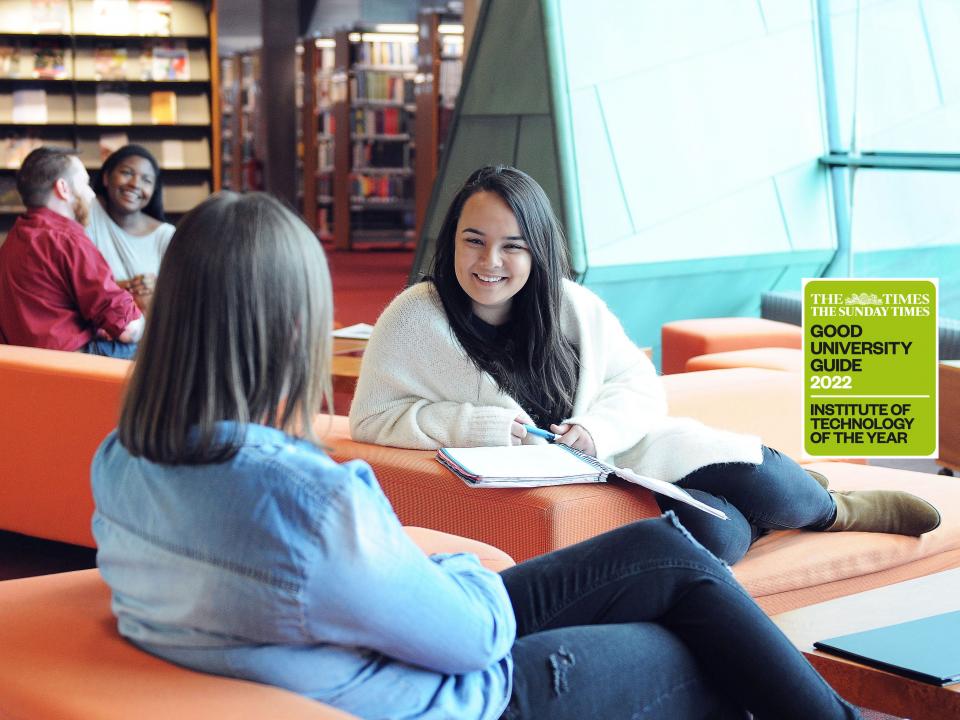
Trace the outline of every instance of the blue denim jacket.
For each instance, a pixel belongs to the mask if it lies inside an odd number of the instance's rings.
[[[241,450],[226,463],[188,466],[161,465],[130,455],[112,432],[101,445],[93,461],[92,479],[96,508],[93,521],[100,572],[110,586],[120,633],[148,652],[193,669],[280,686],[366,718],[498,718],[511,694],[511,650],[516,629],[511,603],[500,578],[467,553],[427,556],[407,537],[368,465],[358,460],[339,465],[313,445],[260,425],[245,425]],[[228,433],[239,428],[225,422],[219,430]]]

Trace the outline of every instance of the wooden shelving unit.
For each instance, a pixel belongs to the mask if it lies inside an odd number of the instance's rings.
[[[460,86],[463,62],[464,29],[460,15],[442,11],[428,10],[419,14],[419,62],[415,88],[416,104],[415,139],[416,143],[415,180],[416,224],[415,236],[419,237],[422,229]]]
[[[417,52],[416,32],[378,32],[356,29],[337,33],[335,40],[335,66],[330,78],[333,122],[339,139],[334,144],[333,200],[334,242],[337,249],[350,249],[357,241],[402,243],[412,240],[414,219],[413,171],[414,155],[413,128],[416,109],[413,92]]]
[[[15,172],[28,152],[42,143],[77,147],[86,166],[95,171],[110,151],[128,142],[142,144],[154,153],[164,171],[164,202],[167,212],[174,217],[190,209],[220,185],[220,128],[218,104],[210,102],[219,95],[219,68],[209,62],[216,57],[216,0],[174,0],[141,4],[138,0],[106,5],[87,0],[64,0],[41,4],[25,0],[4,0],[0,5],[0,232],[9,227],[20,208],[14,185]]]
[[[301,170],[299,193],[303,215],[308,224],[322,240],[331,240],[333,236],[334,135],[335,131],[334,108],[336,97],[333,80],[335,65],[335,41],[331,38],[309,38],[298,47],[298,62],[297,102],[299,111],[298,136],[298,156]]]

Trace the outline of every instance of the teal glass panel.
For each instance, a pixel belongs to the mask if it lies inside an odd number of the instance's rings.
[[[946,317],[960,318],[960,202],[960,173],[908,171],[859,170],[856,175],[852,222],[853,273],[854,277],[940,277],[940,314]]]

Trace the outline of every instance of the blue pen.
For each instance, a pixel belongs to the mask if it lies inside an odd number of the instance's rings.
[[[527,432],[535,436],[543,438],[553,443],[559,436],[549,431],[541,429],[535,426],[527,424],[522,425]]]

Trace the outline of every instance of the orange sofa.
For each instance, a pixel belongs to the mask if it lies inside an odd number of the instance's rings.
[[[129,361],[72,353],[4,345],[0,345],[0,397],[3,403],[0,423],[0,529],[53,540],[94,547],[90,525],[93,503],[89,483],[89,467],[94,451],[109,431],[116,426],[123,385],[133,363]]]
[[[725,317],[721,318],[702,318],[682,320],[665,323],[661,328],[661,367],[664,374],[684,372],[686,362],[689,358],[706,354],[760,347],[802,348],[802,331],[799,326],[761,318],[743,317]]]
[[[146,654],[119,637],[110,608],[109,590],[95,570],[82,571],[0,582],[0,718],[7,720],[161,720],[205,720],[227,718],[234,720],[260,720],[267,717],[288,720],[344,720],[355,717],[318,702],[275,687],[191,671]],[[513,564],[504,552],[477,542],[418,528],[407,528],[409,534],[429,554],[440,552],[475,552],[490,569],[500,570]]]
[[[775,369],[803,373],[803,350],[799,348],[765,347],[711,353],[695,356],[688,359],[685,364],[685,372],[730,368],[749,367]]]
[[[114,425],[127,365],[71,354],[0,346],[0,391],[14,410],[3,417],[0,486],[0,528],[92,546],[88,465],[98,443]],[[373,446],[350,441],[345,417],[319,416],[318,428],[336,459],[362,458],[371,464],[404,525],[427,527],[482,541],[500,548],[519,561],[584,539],[631,521],[660,512],[651,493],[625,483],[504,490],[469,488],[433,460],[434,453]],[[844,463],[832,463],[822,466],[836,489],[895,487],[912,491],[937,504],[943,516],[943,526],[920,539],[873,534],[785,532],[772,534],[758,543],[734,570],[764,608],[777,612],[960,564],[960,485],[950,478]],[[759,435],[770,445],[805,463],[801,441],[801,384],[795,373],[753,367],[677,374],[663,377],[673,415],[693,416],[711,425]],[[64,364],[58,378],[57,363]]]

